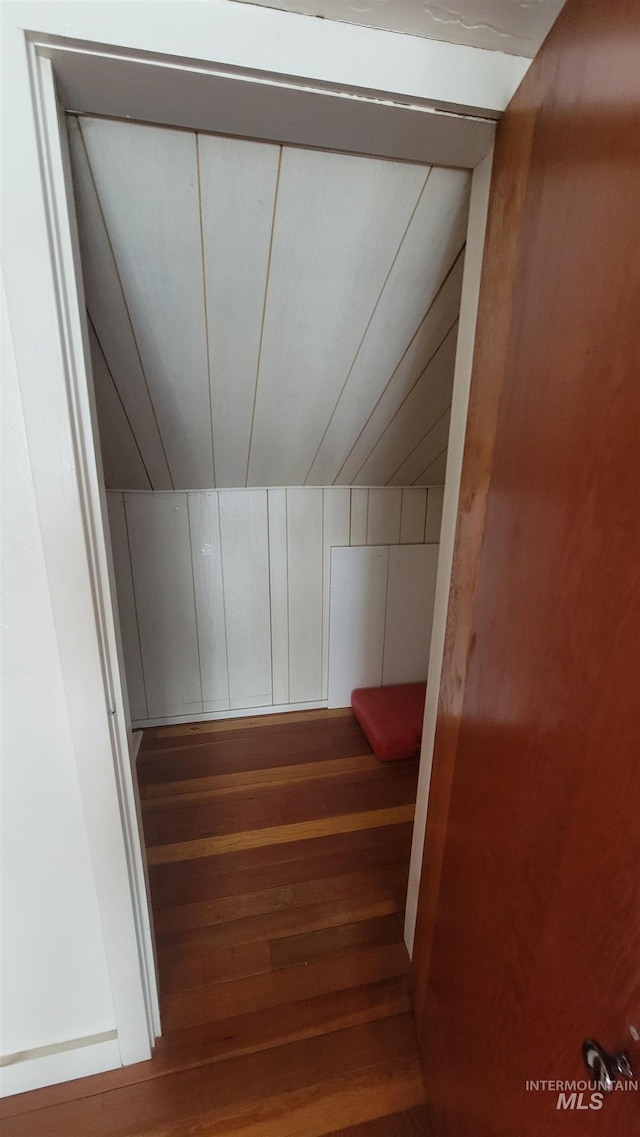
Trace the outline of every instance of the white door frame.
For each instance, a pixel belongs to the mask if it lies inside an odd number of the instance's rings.
[[[405,915],[405,940],[410,956],[413,950],[427,816],[427,812],[448,610],[470,389],[483,257],[488,212],[493,156],[493,148],[473,171],[454,376],[437,575],[436,583],[418,785]]]
[[[80,498],[95,631],[101,667],[103,726],[105,717],[111,753],[112,804],[117,804],[129,892],[128,940],[133,932],[139,974],[119,974],[125,959],[114,969],[114,958],[107,952],[119,1043],[123,1064],[146,1057],[161,1030],[155,957],[137,787],[134,771],[135,756],[122,658],[106,500],[92,381],[81,267],[64,112],[57,99],[52,64],[30,44],[34,99],[43,185],[50,240],[50,263],[56,291],[59,347],[63,355],[69,413],[69,424],[75,459],[76,489]],[[92,839],[104,826],[104,800],[90,783],[86,757],[95,740],[85,720],[80,754],[76,751],[82,798],[100,906],[100,884],[112,866],[98,853],[98,842]],[[108,942],[109,936],[103,915],[103,929]],[[64,597],[65,606],[73,602],[73,597]],[[80,715],[75,721],[80,732]]]
[[[440,94],[408,97],[404,80],[394,89],[374,83],[356,89],[342,77],[291,79],[291,66],[268,74],[228,64],[234,50],[215,45],[224,65],[145,51],[143,47],[155,34],[147,28],[98,35],[97,9],[107,23],[147,4],[6,4],[13,25],[4,33],[5,82],[11,82],[12,106],[4,130],[8,193],[5,246],[6,286],[49,581],[74,741],[74,748],[111,980],[121,1060],[125,1064],[146,1058],[160,1027],[154,957],[135,784],[131,767],[129,715],[122,675],[109,543],[105,536],[106,509],[90,373],[79,255],[62,112],[66,109],[149,119],[153,113],[172,124],[282,139],[284,114],[287,141],[377,155],[476,168],[467,252],[474,278],[465,278],[460,340],[467,343],[457,365],[443,530],[455,527],[477,293],[475,282],[484,242],[488,169],[494,122],[522,74],[523,61],[499,72],[500,93],[491,90],[491,71],[483,72],[479,106],[465,70],[459,100],[441,97],[454,93],[448,72],[453,45],[425,42],[427,52],[446,62],[432,73]],[[439,568],[434,626],[445,620],[451,566],[447,555]],[[174,9],[174,43],[180,42],[187,7],[201,19],[203,4],[162,4],[162,10]],[[331,25],[330,33],[374,35],[380,45],[412,39],[345,25]],[[429,676],[439,674],[443,644],[434,636]],[[425,715],[434,717],[437,689],[433,683]],[[425,812],[429,777],[422,776],[420,808]],[[229,6],[213,0],[212,7],[227,20]],[[63,549],[60,540],[61,509],[67,522]],[[69,35],[71,8],[78,38]],[[234,113],[220,125],[225,103]],[[252,16],[263,22],[266,12],[252,8]],[[96,38],[88,43],[83,18]],[[404,60],[397,60],[399,81]],[[423,772],[431,759],[424,753]]]

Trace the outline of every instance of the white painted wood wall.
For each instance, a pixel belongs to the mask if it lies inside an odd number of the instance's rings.
[[[108,503],[131,713],[134,725],[217,717],[250,710],[263,713],[274,708],[326,705],[328,692],[329,624],[331,550],[336,547],[438,544],[443,488],[295,488],[108,493]]]
[[[434,544],[385,545],[354,548],[336,547],[331,550],[328,692],[328,707],[348,707],[353,689],[424,681],[427,675],[432,627],[439,546]]]

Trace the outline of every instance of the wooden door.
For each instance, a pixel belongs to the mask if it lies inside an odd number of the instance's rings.
[[[580,1044],[591,1035],[608,1049],[626,1047],[640,1088],[640,1049],[629,1028],[640,1028],[640,5],[637,0],[569,0],[499,127],[487,242],[414,960],[415,1004],[427,1090],[439,1136],[536,1137],[640,1134],[640,1089],[613,1092],[601,1101],[567,1087],[540,1088],[540,1083],[584,1080]]]

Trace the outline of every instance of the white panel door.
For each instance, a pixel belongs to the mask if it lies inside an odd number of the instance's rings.
[[[398,546],[389,550],[389,572],[386,607],[382,684],[386,685],[424,681],[427,676],[439,549],[437,545]]]
[[[221,553],[218,496],[216,492],[201,492],[188,494],[189,528],[195,597],[203,704],[203,712],[229,709],[229,687]]]
[[[82,123],[83,137],[144,371],[147,378],[175,485],[180,488],[209,488],[214,486],[211,412],[208,376],[199,193],[195,135],[189,132],[115,121],[87,118]]]
[[[303,485],[342,387],[346,379],[427,175],[423,168],[341,154],[287,148],[283,151],[274,229],[261,356],[249,466],[249,482],[254,485]]]
[[[229,678],[230,705],[233,710],[272,704],[272,691],[267,490],[219,491],[220,526]]]
[[[232,138],[198,135],[202,209],[202,222],[214,441],[215,485],[221,487],[241,487],[246,485],[249,447],[260,350],[262,322],[279,167],[280,147]]]
[[[382,681],[387,577],[389,549],[384,547],[333,548],[331,559],[331,587],[329,644],[328,707],[349,706],[353,689],[381,685]]]
[[[107,500],[111,546],[117,596],[117,600],[126,684],[131,721],[145,720],[148,715],[135,599],[123,495],[116,493],[107,493]]]
[[[314,701],[322,699],[323,623],[323,491],[318,488],[287,488],[287,539],[289,614],[289,682],[291,703]]]
[[[310,472],[308,481],[323,484],[336,480],[357,433],[353,423],[362,424],[373,409],[463,246],[466,234],[470,177],[466,171],[432,169],[361,345],[331,422]]]
[[[176,716],[203,712],[193,577],[189,535],[187,494],[156,492],[124,494],[149,717]]]

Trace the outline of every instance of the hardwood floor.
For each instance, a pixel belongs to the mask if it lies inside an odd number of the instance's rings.
[[[418,762],[379,764],[350,712],[313,712],[146,730],[138,762],[156,934],[164,1032],[149,1062],[1,1101],[2,1137],[214,1137],[231,1134],[237,1137],[404,1137],[431,1135],[410,1006],[402,922]]]

